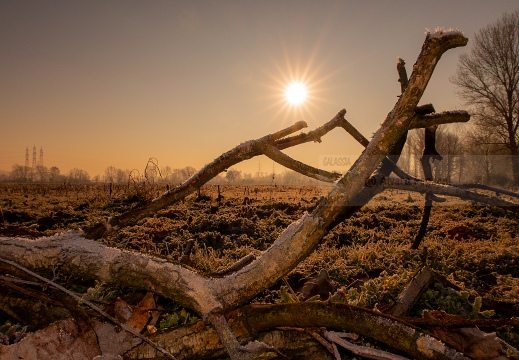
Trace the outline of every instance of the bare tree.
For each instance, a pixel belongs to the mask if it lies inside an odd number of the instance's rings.
[[[490,132],[496,135],[496,144],[507,149],[512,157],[512,163],[513,175],[515,184],[519,184],[519,136],[518,132],[519,124],[519,10],[512,13],[505,13],[501,19],[485,28],[475,35],[474,46],[470,54],[461,54],[457,72],[451,81],[458,86],[460,97],[473,107],[475,121],[479,126],[484,127]]]
[[[226,179],[229,183],[233,183],[237,181],[241,178],[241,171],[234,169],[229,169],[226,174]]]
[[[72,183],[85,183],[90,181],[90,176],[87,171],[81,169],[75,168],[71,170],[70,169],[68,177],[68,181]]]
[[[22,181],[22,182],[26,180],[26,176],[25,167],[21,165],[17,164],[13,164],[15,165],[12,165],[12,170],[10,173],[10,179],[13,180],[18,181]]]
[[[105,170],[105,180],[108,182],[113,183],[115,180],[116,174],[117,168],[116,170],[115,166],[108,166]]]
[[[489,128],[475,125],[467,131],[464,138],[465,156],[467,164],[470,166],[471,172],[470,176],[466,180],[470,182],[481,182],[485,184],[495,183],[499,183],[499,178],[503,179],[506,175],[507,165],[509,170],[509,164],[504,157],[498,143],[498,135]]]
[[[49,181],[52,182],[61,182],[63,177],[60,173],[60,169],[58,167],[54,166],[49,169]]]
[[[433,164],[433,172],[435,181],[451,183],[457,173],[461,171],[461,164],[460,159],[462,152],[462,142],[458,134],[449,128],[440,126],[437,130],[436,135],[436,147],[438,151],[443,157],[443,161],[435,161]]]
[[[37,165],[39,166],[36,166],[35,172],[40,182],[47,182],[49,178],[49,172],[48,168],[42,165]]]

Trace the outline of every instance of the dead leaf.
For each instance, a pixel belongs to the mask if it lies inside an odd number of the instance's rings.
[[[445,329],[433,328],[432,331],[435,336],[441,340],[449,344],[458,350],[462,352],[471,358],[477,360],[490,360],[499,357],[502,347],[495,333],[486,333],[475,327],[469,328],[451,328]],[[423,318],[427,320],[441,321],[446,323],[465,319],[458,316],[448,314],[443,311],[423,311]]]
[[[158,318],[159,313],[160,312],[156,311],[157,307],[154,297],[153,293],[148,292],[144,297],[136,308],[126,324],[128,326],[132,329],[139,333],[148,325],[154,325]]]
[[[326,270],[322,270],[319,274],[315,274],[305,279],[300,280],[296,289],[296,292],[301,294],[303,299],[305,300],[317,295],[319,295],[321,300],[325,300],[329,298],[330,294],[334,292],[335,290],[334,286],[332,285],[331,280]]]
[[[123,300],[118,297],[118,298],[115,299],[114,304],[114,316],[116,320],[122,323],[126,323],[130,318],[131,317],[133,312],[130,306]]]
[[[30,334],[18,343],[8,346],[0,346],[0,359],[5,360],[32,359],[45,360],[63,360],[67,359],[84,360],[89,360],[100,354],[100,350],[98,346],[96,334],[89,326],[80,327],[75,321],[70,318],[56,322],[41,330]]]

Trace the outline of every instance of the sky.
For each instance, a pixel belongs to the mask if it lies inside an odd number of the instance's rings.
[[[154,157],[161,167],[182,168],[189,165],[198,169],[242,142],[272,133],[301,120],[307,121],[309,131],[323,124],[345,107],[346,118],[369,139],[393,107],[400,92],[396,67],[398,56],[406,61],[409,75],[422,46],[426,31],[441,27],[461,30],[470,39],[467,47],[450,50],[441,59],[421,102],[434,104],[436,111],[466,109],[449,80],[455,73],[459,55],[470,51],[474,33],[499,19],[505,13],[519,9],[517,0],[448,0],[428,1],[380,0],[360,1],[348,0],[180,1],[107,1],[103,0],[79,1],[1,0],[0,8],[0,170],[10,171],[13,164],[25,165],[25,148],[29,148],[31,166],[33,146],[43,149],[45,167],[57,166],[63,175],[73,168],[85,169],[91,176],[102,175],[108,166],[143,172],[149,159]],[[304,144],[286,151],[290,156],[314,166],[320,166],[325,156],[357,158],[363,148],[341,129],[335,129],[318,143]],[[283,172],[282,167],[261,155],[235,167],[244,172]],[[307,100],[300,106],[288,105],[284,95],[285,88],[293,81],[305,83],[308,93]]]

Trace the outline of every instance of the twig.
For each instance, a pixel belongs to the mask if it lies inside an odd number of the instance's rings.
[[[48,284],[65,293],[79,302],[89,307],[97,312],[115,324],[119,326],[126,331],[139,338],[153,347],[165,355],[170,359],[175,360],[175,357],[166,350],[151,341],[142,335],[130,328],[126,325],[121,323],[98,307],[90,302],[84,299],[72,292],[58,284],[45,278],[22,266],[14,262],[1,258],[0,257],[0,261],[16,268]]]
[[[415,325],[432,327],[445,328],[463,328],[481,326],[491,327],[508,326],[519,327],[519,319],[515,318],[491,319],[471,319],[449,320],[448,321],[442,320],[430,320],[422,318],[404,317],[397,317],[402,321]]]
[[[259,341],[249,342],[246,346],[241,346],[236,337],[232,331],[224,315],[214,313],[208,315],[208,319],[214,326],[222,343],[226,349],[231,359],[248,360],[253,360],[257,358],[257,354],[262,353],[269,353],[267,352],[275,353],[285,359],[289,359],[275,348]]]
[[[468,189],[472,188],[486,190],[495,192],[498,197],[501,194],[507,195],[512,197],[519,198],[519,193],[511,191],[512,190],[505,189],[498,187],[475,183],[473,184],[462,184],[456,185],[461,188]]]
[[[45,295],[30,291],[11,282],[11,281],[4,277],[3,276],[1,280],[0,278],[0,284],[11,288],[21,293],[29,296],[40,301],[42,301],[56,306],[63,307],[65,306],[61,303],[52,299]]]
[[[499,338],[497,338],[499,343],[505,348],[507,352],[511,353],[514,358],[519,358],[519,350],[509,344],[503,340]]]
[[[418,249],[421,242],[425,236],[430,217],[432,209],[432,205],[433,203],[432,198],[433,194],[430,192],[426,192],[424,198],[425,199],[423,208],[422,217],[418,233],[417,233],[413,242],[410,248],[415,250]]]
[[[336,348],[333,347],[333,342],[330,342],[325,339],[321,334],[314,329],[305,329],[306,333],[310,335],[318,342],[329,352],[334,355],[337,359],[338,352]],[[340,360],[340,355],[339,358]]]
[[[366,358],[382,360],[408,360],[410,359],[384,351],[377,349],[370,348],[353,344],[345,340],[341,337],[334,331],[325,331],[323,336],[330,341],[339,345],[343,347],[356,355],[361,356]]]

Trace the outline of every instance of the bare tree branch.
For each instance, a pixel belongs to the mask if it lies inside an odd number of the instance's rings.
[[[438,113],[434,113],[425,115],[418,115],[413,121],[410,128],[412,129],[423,128],[429,127],[435,125],[439,125],[453,123],[468,122],[470,119],[470,115],[468,112],[461,110],[457,110],[455,111],[447,111]]]
[[[277,163],[302,174],[320,181],[329,182],[334,182],[342,176],[341,174],[334,172],[332,173],[324,170],[318,169],[293,159],[279,150],[275,147],[265,142],[259,142],[254,145],[259,151]]]
[[[111,226],[126,226],[134,223],[144,217],[151,216],[159,210],[175,203],[192,193],[219,174],[232,166],[261,154],[256,148],[255,144],[262,143],[271,144],[279,149],[283,149],[311,141],[317,141],[328,132],[339,125],[340,120],[344,117],[346,110],[341,110],[334,118],[324,125],[307,134],[300,134],[296,136],[286,137],[288,135],[302,129],[307,126],[303,121],[299,122],[285,129],[258,139],[245,142],[237,146],[231,150],[221,155],[210,163],[205,166],[182,184],[175,188],[168,191],[148,204],[138,207],[118,216],[111,218],[109,222]]]
[[[384,182],[384,187],[390,189],[396,189],[412,191],[423,193],[430,192],[441,195],[456,197],[465,200],[473,201],[492,206],[500,207],[513,212],[519,212],[519,205],[499,198],[485,195],[463,189],[459,187],[431,182],[426,182],[410,180],[401,181],[397,179],[389,179]]]

